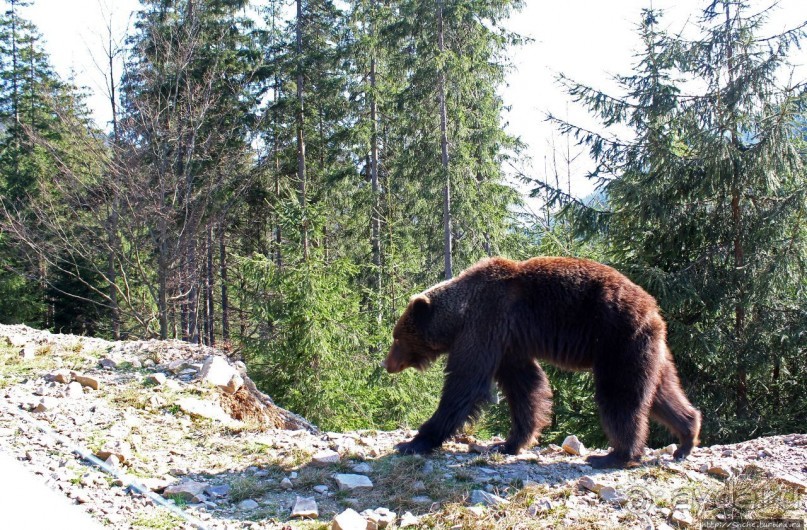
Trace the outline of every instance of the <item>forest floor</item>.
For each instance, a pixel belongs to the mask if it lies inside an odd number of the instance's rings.
[[[585,464],[584,455],[574,455],[557,446],[535,447],[516,457],[486,453],[484,444],[469,437],[457,437],[429,458],[398,456],[392,446],[413,434],[407,431],[320,432],[299,417],[274,405],[246,376],[244,365],[213,349],[172,341],[109,342],[85,337],[52,334],[21,326],[0,326],[0,451],[16,459],[36,477],[103,524],[112,528],[208,528],[212,529],[315,528],[363,529],[417,527],[452,529],[491,528],[709,528],[707,520],[784,519],[803,521],[807,516],[807,435],[797,434],[761,438],[738,444],[697,448],[686,462],[673,462],[670,448],[647,450],[643,466],[628,470],[596,470]],[[18,509],[8,528],[27,528],[24,511]],[[24,499],[3,498],[0,504],[21,506]]]

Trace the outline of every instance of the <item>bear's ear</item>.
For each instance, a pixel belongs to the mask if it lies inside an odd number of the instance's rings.
[[[420,294],[413,297],[410,301],[410,310],[412,318],[416,325],[421,326],[427,323],[430,317],[432,309],[432,305],[430,300],[427,296]]]

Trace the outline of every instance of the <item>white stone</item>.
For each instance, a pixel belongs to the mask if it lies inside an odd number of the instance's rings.
[[[599,497],[607,502],[612,503],[623,505],[627,503],[628,500],[626,496],[621,493],[614,488],[610,486],[603,486],[598,493]]]
[[[229,364],[223,357],[212,355],[207,358],[201,368],[199,375],[200,379],[221,388],[230,393],[235,393],[243,384],[243,379],[234,367]]]
[[[572,455],[581,456],[585,454],[586,450],[584,446],[575,435],[570,435],[565,438],[562,444],[562,449],[566,452]]]
[[[373,485],[372,481],[366,475],[348,474],[335,474],[334,478],[340,490],[345,491],[350,491],[358,489],[372,489]]]
[[[679,526],[688,528],[694,526],[694,521],[691,515],[688,511],[675,510],[671,516],[671,520]]]
[[[69,398],[76,398],[80,397],[84,395],[83,386],[77,381],[71,381],[67,386],[65,392],[65,396]]]
[[[350,507],[336,516],[333,520],[331,526],[331,530],[367,530],[368,526],[368,521],[357,512]]]
[[[166,375],[161,372],[157,372],[152,374],[147,375],[144,380],[146,384],[154,385],[157,386],[161,386],[166,383],[167,379]]]
[[[399,525],[399,528],[405,528],[418,525],[420,521],[420,517],[414,515],[407,510],[401,518]]]
[[[291,517],[310,518],[318,518],[318,507],[314,497],[303,497],[297,496],[292,510]]]
[[[373,510],[366,510],[360,513],[364,517],[370,522],[370,526],[380,530],[394,524],[397,519],[396,513],[384,507],[380,507]]]
[[[340,456],[338,452],[328,449],[317,452],[313,455],[312,460],[313,464],[326,465],[340,462]]]
[[[326,485],[314,485],[313,490],[317,493],[322,494],[326,493],[329,489],[330,488]]]
[[[177,404],[182,411],[191,416],[204,418],[219,421],[227,425],[239,425],[242,423],[230,417],[219,405],[212,402],[190,397],[177,400]]]
[[[51,411],[58,407],[59,401],[55,398],[46,396],[41,398],[36,406],[33,410],[36,412],[44,412]]]

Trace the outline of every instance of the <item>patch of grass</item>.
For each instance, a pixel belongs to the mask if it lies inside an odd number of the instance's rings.
[[[229,494],[230,500],[235,503],[248,499],[252,499],[260,497],[269,491],[269,484],[254,477],[237,477],[230,482],[231,490]]]
[[[142,389],[134,387],[125,387],[110,399],[112,403],[126,407],[142,410],[146,410],[147,396],[143,394]]]
[[[300,489],[304,489],[311,488],[316,485],[322,484],[329,485],[332,472],[328,469],[308,466],[300,470],[297,478],[294,482],[295,486]]]
[[[299,468],[301,466],[310,462],[313,453],[306,449],[294,446],[283,452],[280,452],[276,455],[266,458],[269,464],[288,470]]]
[[[776,519],[784,517],[789,511],[797,509],[801,500],[798,492],[774,480],[761,476],[742,474],[728,479],[717,489],[709,493],[703,503],[701,513],[697,515],[702,519],[723,518],[728,519]]]
[[[170,512],[161,509],[147,514],[141,514],[134,518],[131,523],[134,528],[138,528],[160,530],[172,530],[181,527],[183,520]]]
[[[175,505],[179,508],[183,508],[188,505],[188,501],[179,494],[169,494],[164,496],[165,498],[173,501]]]

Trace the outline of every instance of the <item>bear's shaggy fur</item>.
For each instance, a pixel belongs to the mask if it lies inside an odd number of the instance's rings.
[[[426,453],[439,446],[479,411],[480,406],[488,400],[493,379],[498,383],[509,404],[512,425],[508,438],[495,449],[513,455],[529,444],[550,421],[551,391],[546,376],[536,360],[545,360],[567,370],[593,370],[596,398],[604,430],[614,450],[606,456],[590,456],[588,462],[597,467],[620,467],[638,463],[646,441],[649,416],[665,426],[681,441],[675,457],[684,459],[698,442],[701,414],[687,401],[666,343],[666,327],[654,298],[613,268],[588,260],[556,257],[542,257],[520,262],[499,258],[485,259],[455,277],[414,296],[393,330],[393,343],[384,365],[391,374],[409,367],[424,369],[442,353],[448,353],[444,386],[438,409],[411,441],[396,446],[401,453]]]

